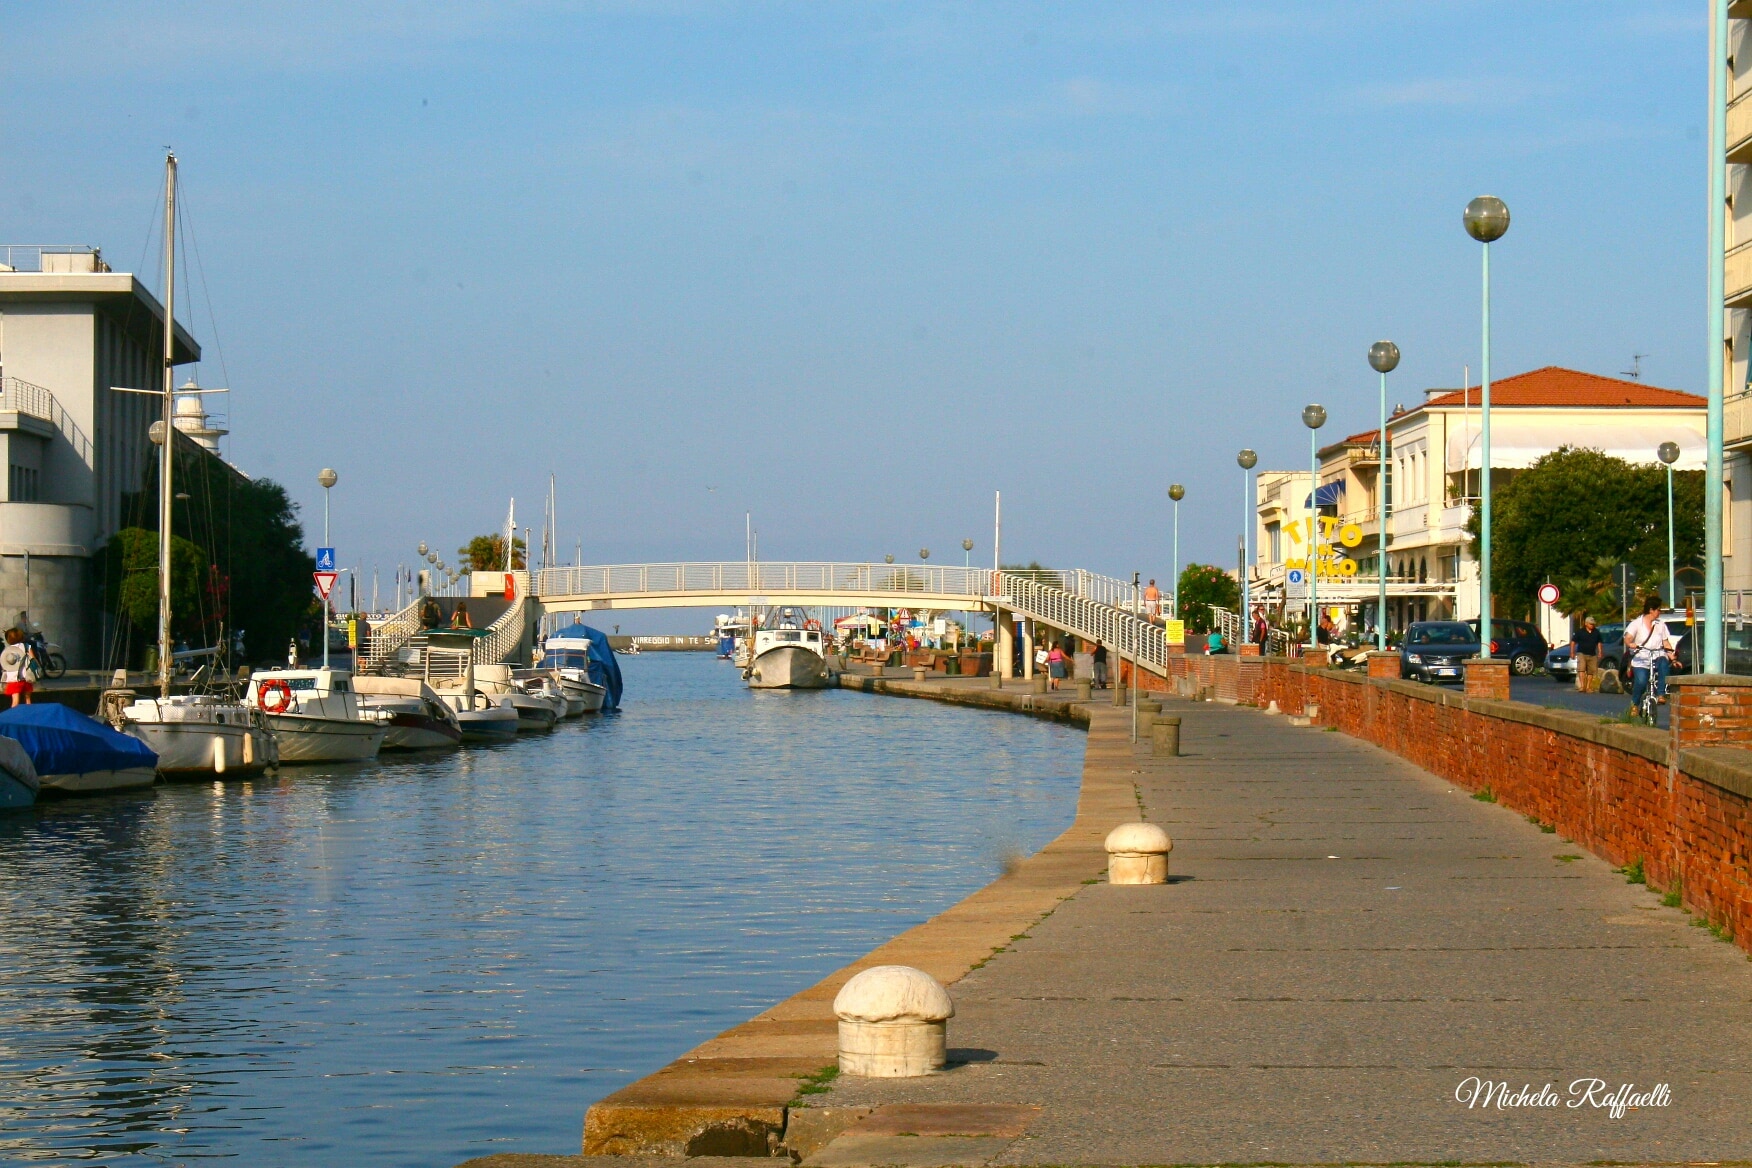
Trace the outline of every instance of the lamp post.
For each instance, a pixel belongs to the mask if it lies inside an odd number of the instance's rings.
[[[918,550],[921,561],[928,561],[930,554],[930,550],[927,548],[922,548]]]
[[[1324,407],[1318,404],[1309,404],[1302,412],[1302,421],[1310,431],[1310,492],[1308,504],[1310,510],[1308,555],[1307,559],[1310,602],[1309,613],[1308,646],[1318,648],[1318,590],[1317,585],[1319,570],[1318,455],[1317,431],[1325,424],[1327,417]]]
[[[1704,576],[1703,670],[1714,675],[1725,671],[1725,613],[1723,589],[1724,413],[1726,336],[1724,255],[1727,199],[1726,181],[1727,111],[1730,59],[1734,44],[1729,37],[1729,0],[1710,0],[1709,67],[1708,228],[1707,311],[1708,338],[1706,432],[1706,458],[1704,484]]]
[[[1387,594],[1386,546],[1387,542],[1387,411],[1386,374],[1396,368],[1400,358],[1400,352],[1396,344],[1390,341],[1378,341],[1371,346],[1368,355],[1370,365],[1380,376],[1378,448],[1379,460],[1377,484],[1378,512],[1377,555],[1378,562],[1377,651],[1384,651],[1386,647],[1385,629]]]
[[[1510,212],[1501,199],[1488,195],[1478,197],[1469,202],[1463,214],[1463,224],[1468,234],[1482,244],[1481,477],[1480,484],[1480,628],[1479,632],[1480,656],[1487,659],[1491,656],[1491,531],[1492,515],[1491,464],[1490,293],[1490,244],[1504,235],[1510,226]]]
[[[1667,597],[1669,606],[1677,607],[1674,529],[1673,482],[1673,466],[1682,452],[1676,442],[1665,441],[1657,449],[1657,457],[1666,468],[1667,507],[1668,563],[1669,568]]]
[[[964,550],[964,568],[970,567],[970,554],[974,544],[972,538],[965,538],[962,542],[962,546]]]
[[[1243,523],[1241,579],[1240,583],[1242,634],[1242,644],[1251,643],[1251,620],[1249,578],[1250,574],[1249,537],[1254,521],[1250,473],[1257,463],[1257,453],[1250,448],[1244,448],[1237,454],[1237,463],[1243,471]]]
[[[319,473],[317,480],[324,491],[324,528],[323,547],[330,547],[330,490],[338,480],[338,475],[333,469],[324,467]],[[322,660],[324,669],[329,668],[329,624],[331,612],[330,598],[326,594],[323,599],[322,646]]]
[[[1178,504],[1184,498],[1185,490],[1181,484],[1170,484],[1167,493],[1173,503],[1173,533],[1171,570],[1173,591],[1171,605],[1171,614],[1174,619],[1179,619],[1178,519]]]

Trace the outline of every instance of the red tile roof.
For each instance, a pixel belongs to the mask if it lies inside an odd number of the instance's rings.
[[[1555,366],[1546,367],[1496,381],[1492,385],[1492,408],[1507,407],[1680,408],[1701,409],[1707,406],[1707,398],[1685,392],[1657,387],[1640,382],[1600,376]],[[1474,385],[1468,392],[1457,389],[1439,394],[1423,403],[1427,407],[1479,406],[1480,388]]]

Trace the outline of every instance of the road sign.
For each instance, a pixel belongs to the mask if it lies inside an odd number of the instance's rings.
[[[1538,590],[1538,597],[1541,602],[1552,607],[1558,603],[1560,591],[1557,585],[1550,583],[1544,583]]]
[[[1286,599],[1293,600],[1305,599],[1307,594],[1307,575],[1305,570],[1300,568],[1291,568],[1286,572],[1285,585],[1285,593]]]
[[[333,571],[318,571],[313,573],[313,577],[320,595],[323,599],[327,600],[338,574]]]
[[[320,572],[328,572],[333,573],[335,569],[335,549],[331,547],[318,547],[316,555],[316,570]]]

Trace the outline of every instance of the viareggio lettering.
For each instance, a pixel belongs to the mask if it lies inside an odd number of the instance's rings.
[[[1573,1080],[1561,1096],[1550,1082],[1537,1089],[1530,1084],[1522,1084],[1517,1090],[1505,1081],[1494,1081],[1472,1076],[1461,1081],[1455,1091],[1455,1099],[1471,1110],[1568,1107],[1574,1109],[1586,1106],[1606,1111],[1610,1119],[1621,1119],[1627,1111],[1648,1107],[1668,1107],[1671,1101],[1671,1093],[1666,1083],[1658,1083],[1639,1093],[1634,1083],[1622,1083],[1610,1090],[1606,1080],[1591,1077]]]

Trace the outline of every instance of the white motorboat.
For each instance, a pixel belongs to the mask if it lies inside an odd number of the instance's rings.
[[[823,688],[829,681],[823,634],[819,624],[796,609],[784,608],[775,619],[756,628],[752,637],[750,660],[743,675],[751,688]]]
[[[456,718],[464,743],[486,743],[507,741],[516,737],[520,728],[520,720],[514,707],[496,705],[491,697],[476,690],[449,689],[440,691],[438,696],[443,703],[448,706]]]
[[[259,774],[277,762],[277,744],[262,715],[242,703],[214,695],[194,694],[128,700],[133,691],[112,688],[104,693],[106,719],[114,728],[141,740],[158,755],[157,772],[171,778],[248,777]]]
[[[580,703],[578,713],[590,713],[602,711],[607,699],[607,689],[591,679],[589,654],[592,643],[589,637],[554,635],[545,639],[540,668],[554,675],[569,705],[574,702]]]
[[[431,687],[416,678],[357,676],[351,680],[362,710],[374,715],[387,726],[383,749],[411,750],[453,748],[461,744],[464,736],[456,715]]]
[[[361,761],[377,756],[389,728],[374,716],[363,713],[349,671],[321,667],[309,669],[277,669],[256,673],[251,679],[245,702],[260,709],[277,742],[281,763],[311,763]]]
[[[555,671],[539,669],[520,669],[514,671],[513,676],[517,685],[527,692],[549,698],[557,704],[562,719],[579,716],[590,708],[585,694],[581,692],[572,692],[563,684]],[[594,708],[600,708],[600,702]]]
[[[567,709],[566,700],[556,690],[551,694],[540,689],[530,690],[516,678],[514,666],[503,664],[485,664],[473,666],[473,679],[477,689],[490,697],[495,705],[508,706],[518,712],[519,729],[524,732],[540,732],[552,730]]]

